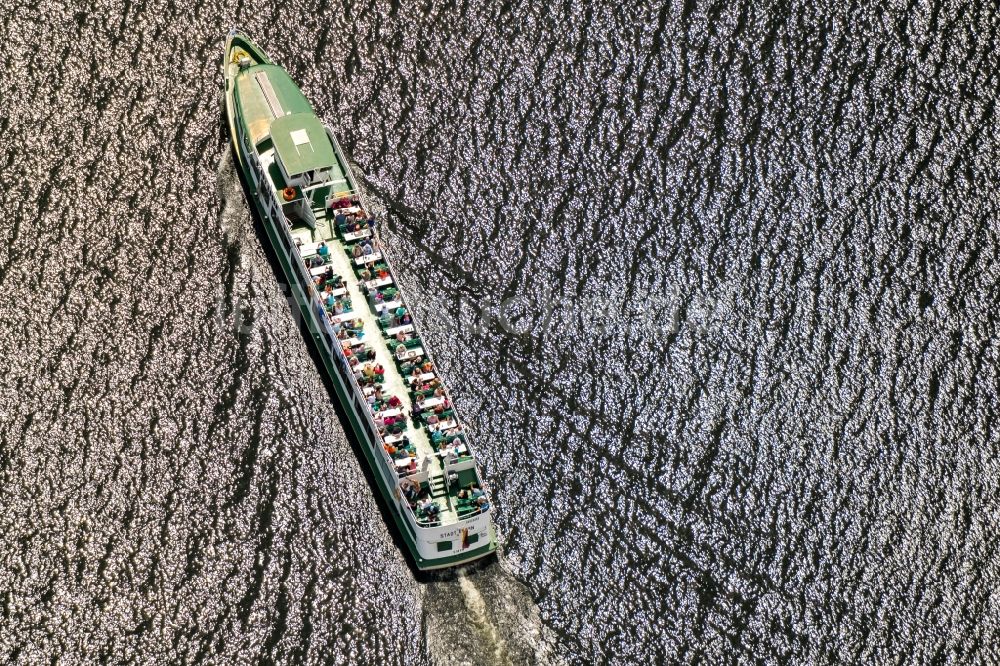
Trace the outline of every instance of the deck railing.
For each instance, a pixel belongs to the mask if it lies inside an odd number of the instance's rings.
[[[349,162],[346,158],[334,133],[330,127],[323,124],[330,138],[337,156],[345,168],[345,174],[351,182],[357,184],[357,180]],[[479,460],[475,455],[475,448],[472,444],[472,437],[465,424],[460,421],[456,412],[455,419],[462,428],[466,438],[465,444],[470,456],[475,460]],[[369,211],[373,210],[364,191],[359,187],[355,187],[356,196],[360,199],[362,209]],[[373,230],[373,236],[384,255],[387,247],[382,240],[377,226]],[[405,306],[411,317],[415,331],[422,329],[412,308]],[[456,405],[447,386],[442,382],[441,386],[450,404]],[[435,368],[439,367],[428,348],[424,345],[424,353],[433,364]],[[486,489],[477,466],[476,475],[480,485],[484,490]],[[399,298],[407,305],[402,296],[402,290],[399,290]]]
[[[311,309],[318,306],[319,311],[309,316],[318,315],[323,340],[327,350],[347,372],[353,398],[362,409],[366,423],[377,442],[373,442],[396,482],[395,491],[399,489],[399,476],[393,460],[381,443],[382,438],[372,416],[363,391],[341,345],[333,342],[338,339],[333,331],[319,295],[311,286],[310,273],[290,233],[280,205],[277,201],[273,188],[266,186],[265,176],[254,151],[247,151],[250,162],[258,177],[258,192],[264,191],[268,216],[282,238],[290,256],[303,281],[303,291]],[[349,163],[344,156],[334,133],[326,126],[338,157],[344,165],[349,182],[357,183]],[[404,512],[417,528],[428,528],[434,526],[420,523],[408,501],[402,501]],[[456,413],[455,420],[462,427],[466,446],[471,458],[476,459],[469,432]],[[359,187],[355,190],[365,210],[372,211],[370,203]],[[485,513],[480,508],[473,512],[456,519],[455,523]],[[411,307],[406,306],[416,331],[421,328]],[[377,228],[372,231],[377,242],[384,252],[385,248]],[[443,381],[441,385],[450,404],[455,404]],[[428,348],[424,345],[424,352],[429,360],[438,368]],[[476,467],[476,475],[481,487],[486,488]],[[437,525],[454,524],[437,521]],[[448,466],[446,462],[445,469],[447,474]]]
[[[371,444],[381,451],[382,460],[386,463],[396,482],[394,490],[399,493],[399,476],[392,458],[381,444],[381,437],[365,398],[363,390],[339,343],[334,344],[338,339],[333,331],[324,307],[309,278],[310,273],[290,233],[287,220],[255,152],[250,145],[241,123],[235,123],[239,140],[243,147],[243,153],[253,172],[255,195],[264,194],[265,214],[282,239],[286,252],[300,276],[301,288],[311,311],[313,306],[319,305],[318,313],[309,312],[310,316],[319,314],[321,337],[328,352],[349,376],[353,402],[363,408],[365,421],[377,441]],[[453,523],[434,521],[422,524],[408,502],[399,497],[395,500],[403,505],[403,514],[416,529],[428,529],[438,526],[454,524],[488,512],[479,508],[459,518]],[[329,127],[325,126],[338,157],[345,168],[345,174],[351,183],[357,183],[349,162],[345,157],[335,135]],[[475,459],[470,434],[455,414],[455,419],[463,428],[466,446],[472,458]],[[366,196],[358,187],[354,193],[359,197],[365,210],[373,210]],[[415,330],[420,329],[415,313],[408,307]],[[376,228],[373,235],[384,251],[384,245]],[[443,390],[450,403],[455,404],[447,388],[442,382]],[[423,353],[438,367],[425,345]],[[485,488],[477,468],[477,476],[481,487]],[[312,214],[311,206],[306,205],[306,209]],[[444,466],[447,474],[448,466],[447,461]],[[426,475],[417,471],[416,476]]]
[[[348,160],[345,158],[335,134],[328,126],[324,125],[333,143],[337,156],[345,166],[346,174],[351,182],[358,183]],[[360,188],[356,188],[356,196],[360,199],[362,209],[369,211],[373,210],[364,191]],[[386,246],[381,239],[377,226],[373,230],[374,236],[384,255]],[[407,310],[411,316],[415,330],[422,328],[417,321],[416,315],[409,306]],[[442,382],[442,387],[450,403],[455,404],[446,386]],[[436,365],[429,350],[425,347],[424,352],[432,362]],[[399,290],[401,300],[403,291]],[[468,450],[472,451],[471,446]]]
[[[321,315],[313,318],[320,320],[321,338],[328,351],[337,361],[342,363],[349,377],[348,386],[352,387],[353,397],[359,399],[369,426],[374,437],[380,439],[378,429],[370,413],[363,392],[340,344],[334,344],[333,340],[338,340],[331,326],[319,296],[312,287],[311,283],[305,276],[311,275],[299,251],[292,238],[272,188],[257,188],[263,190],[266,212],[273,226],[285,241],[284,245],[288,248],[288,255],[302,278],[302,290],[310,308],[319,307],[319,312],[310,312],[310,316]],[[395,466],[383,445],[377,445],[382,457],[388,465],[390,470],[395,474]],[[263,178],[262,170],[255,155],[251,153],[250,163],[260,178]]]

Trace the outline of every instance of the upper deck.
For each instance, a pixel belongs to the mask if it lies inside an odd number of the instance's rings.
[[[350,388],[362,398],[382,448],[376,454],[392,472],[408,501],[417,525],[448,525],[489,510],[488,500],[476,502],[481,482],[464,426],[460,422],[449,393],[424,343],[402,293],[381,251],[380,243],[363,209],[352,205],[334,216],[335,237],[317,240],[312,230],[300,227],[292,230],[300,251],[314,279],[320,302],[351,373]]]

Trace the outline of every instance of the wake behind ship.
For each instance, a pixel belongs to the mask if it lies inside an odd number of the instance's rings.
[[[492,554],[497,548],[490,507],[469,435],[459,419],[450,396],[384,254],[377,226],[332,130],[318,119],[306,98],[284,70],[271,62],[246,36],[233,31],[227,40],[224,65],[227,115],[236,156],[251,197],[307,325],[381,493],[418,568],[425,570],[463,564]]]

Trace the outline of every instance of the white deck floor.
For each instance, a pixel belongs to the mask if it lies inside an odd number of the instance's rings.
[[[380,329],[375,315],[371,309],[352,268],[351,263],[340,240],[334,237],[327,237],[328,225],[323,225],[322,233],[317,228],[315,242],[308,239],[309,230],[296,230],[296,235],[302,239],[303,243],[318,242],[320,235],[330,248],[330,265],[335,273],[344,279],[352,305],[352,314],[355,320],[362,319],[364,335],[362,340],[375,350],[376,360],[385,370],[385,378],[382,386],[384,395],[399,397],[407,417],[404,433],[416,448],[418,470],[422,468],[424,457],[429,458],[430,463],[427,469],[430,477],[441,476],[444,472],[443,462],[435,453],[428,437],[426,428],[415,428],[409,416],[412,410],[408,384],[400,374]],[[457,514],[447,497],[434,497],[440,508],[439,519],[443,524],[458,520]]]

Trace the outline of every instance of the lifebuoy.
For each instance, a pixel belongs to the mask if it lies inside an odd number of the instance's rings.
[[[292,201],[296,195],[296,191],[294,187],[287,187],[282,190],[282,195],[285,201],[288,202]]]

